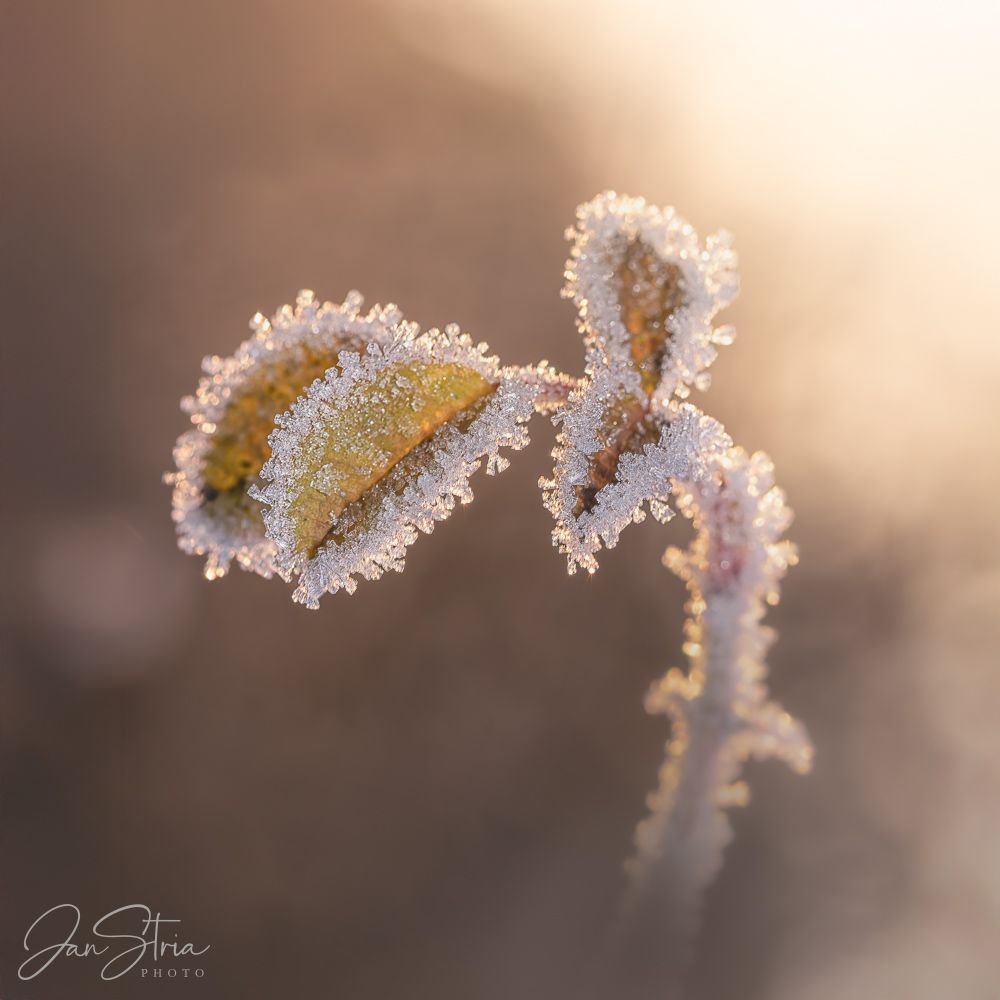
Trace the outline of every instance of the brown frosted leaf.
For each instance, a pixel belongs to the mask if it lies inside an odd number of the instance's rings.
[[[686,397],[690,387],[705,388],[709,382],[706,369],[717,356],[715,345],[731,341],[732,328],[714,329],[714,316],[735,297],[738,287],[735,258],[728,233],[713,234],[702,244],[694,231],[672,208],[660,209],[642,200],[607,192],[578,208],[576,225],[565,233],[572,244],[563,295],[575,303],[587,351],[586,373],[593,378],[606,369],[637,395],[641,390],[656,405],[665,406],[673,396]]]
[[[664,209],[608,191],[577,209],[577,224],[565,233],[572,245],[563,295],[575,302],[586,347],[586,377],[552,417],[561,428],[553,455],[556,463],[552,479],[540,480],[545,504],[557,520],[552,539],[567,556],[571,573],[580,565],[592,573],[597,567],[595,554],[602,544],[612,548],[624,526],[645,516],[645,504],[659,520],[669,518],[670,478],[691,475],[705,456],[728,444],[720,424],[681,403],[692,387],[707,388],[707,368],[717,355],[715,345],[732,341],[732,328],[713,329],[713,316],[735,296],[738,282],[728,234],[721,233],[701,244],[693,229],[670,208]]]

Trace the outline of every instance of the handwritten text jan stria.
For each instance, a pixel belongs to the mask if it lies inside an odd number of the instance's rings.
[[[162,918],[158,912],[154,918],[150,908],[142,904],[123,906],[106,914],[94,923],[91,934],[105,942],[121,942],[97,944],[90,942],[79,944],[73,941],[81,921],[81,912],[75,905],[67,903],[52,907],[35,920],[25,935],[24,948],[31,953],[18,970],[19,979],[30,980],[48,968],[60,955],[71,957],[103,956],[110,952],[100,973],[103,980],[117,979],[132,969],[150,950],[153,961],[189,955],[202,955],[210,946],[197,949],[190,943],[160,941],[161,924],[180,923],[178,919]],[[101,929],[111,918],[125,914],[134,911],[137,933],[110,933]],[[73,924],[67,935],[64,930],[70,919]]]

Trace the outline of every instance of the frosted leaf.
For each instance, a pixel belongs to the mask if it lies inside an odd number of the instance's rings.
[[[607,192],[578,208],[576,226],[566,231],[573,244],[562,295],[573,300],[579,312],[578,324],[586,340],[588,376],[606,368],[630,384],[637,380],[654,404],[664,405],[679,389],[681,394],[718,355],[713,344],[732,342],[732,328],[723,328],[716,337],[712,322],[717,312],[732,301],[738,290],[735,253],[731,249],[731,236],[724,231],[709,237],[703,247],[693,229],[671,208],[661,209],[639,200]]]
[[[180,404],[196,427],[179,437],[173,455],[178,470],[163,477],[173,486],[173,518],[177,525],[180,547],[187,552],[208,556],[204,574],[211,579],[225,574],[234,558],[241,567],[270,578],[275,569],[275,544],[266,537],[259,503],[248,495],[271,451],[267,441],[276,414],[283,412],[307,386],[335,365],[341,350],[361,351],[369,343],[386,344],[403,321],[395,306],[375,307],[366,315],[359,313],[364,298],[352,291],[343,304],[317,304],[310,290],[299,293],[295,307],[283,306],[270,322],[258,313],[250,323],[254,333],[230,358],[208,357],[202,362],[205,373],[194,396],[185,397]]]
[[[575,573],[578,566],[592,573],[597,569],[596,553],[602,544],[613,549],[620,533],[629,523],[643,521],[646,502],[656,519],[664,522],[673,515],[668,505],[672,479],[700,478],[707,460],[733,443],[720,424],[691,405],[674,402],[655,408],[606,373],[585,380],[571,395],[567,404],[554,417],[563,424],[552,456],[557,460],[552,479],[540,479],[544,503],[558,523],[551,536],[561,552],[567,555],[569,573]]]
[[[269,537],[277,544],[276,567],[285,578],[300,577],[293,599],[315,609],[323,593],[356,589],[356,575],[374,581],[387,570],[402,571],[405,551],[421,531],[431,533],[436,522],[448,518],[457,500],[465,504],[473,499],[468,480],[486,458],[488,475],[505,469],[509,461],[499,454],[501,446],[518,450],[528,444],[527,424],[536,408],[548,407],[547,394],[566,395],[566,381],[544,366],[531,369],[501,368],[484,343],[477,346],[455,326],[417,336],[414,328],[400,327],[390,342],[341,356],[341,370],[331,370],[275,422],[279,425],[270,438],[273,454],[260,473],[270,484],[250,494],[269,505],[263,515]]]

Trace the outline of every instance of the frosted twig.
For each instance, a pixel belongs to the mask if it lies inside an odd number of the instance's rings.
[[[803,727],[767,697],[764,656],[775,635],[760,623],[767,605],[778,603],[778,582],[797,558],[793,544],[778,540],[792,518],[781,490],[773,485],[773,466],[761,451],[749,457],[741,448],[733,448],[711,460],[709,474],[699,480],[674,482],[681,511],[695,523],[696,535],[686,552],[670,547],[663,563],[685,581],[690,594],[684,651],[691,662],[687,674],[675,668],[653,685],[646,698],[646,711],[668,715],[672,725],[658,790],[649,797],[651,815],[636,828],[636,855],[626,866],[629,878],[625,915],[641,924],[655,914],[663,966],[676,975],[688,959],[703,892],[722,863],[722,852],[732,833],[723,808],[748,802],[749,788],[739,777],[743,760],[776,756],[801,773],[809,771],[814,751]]]

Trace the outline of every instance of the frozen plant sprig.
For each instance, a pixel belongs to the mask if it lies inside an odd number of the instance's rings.
[[[596,552],[616,545],[622,529],[651,513],[660,522],[674,516],[673,504],[694,521],[696,535],[686,554],[670,548],[663,561],[688,583],[687,672],[671,669],[647,696],[647,710],[669,716],[671,729],[660,785],[636,834],[637,855],[628,864],[630,905],[654,898],[671,970],[680,969],[696,925],[701,894],[719,866],[730,831],[723,809],[748,799],[739,771],[747,756],[778,756],[804,773],[813,753],[804,729],[766,696],[764,655],[773,635],[759,623],[795,553],[790,543],[778,540],[792,518],[766,456],[737,449],[721,425],[686,401],[692,387],[706,390],[717,346],[733,342],[732,326],[714,327],[715,316],[738,293],[736,259],[726,232],[700,243],[693,229],[672,210],[607,192],[578,208],[563,294],[575,302],[586,354],[582,379],[556,372],[544,361],[533,367],[507,367],[454,325],[422,332],[392,305],[361,315],[362,296],[353,291],[342,305],[318,304],[309,290],[269,321],[254,317],[254,335],[229,359],[207,358],[197,394],[181,402],[196,428],[182,435],[175,450],[174,515],[183,550],[207,555],[206,577],[222,576],[234,558],[243,568],[297,582],[293,599],[315,609],[322,596],[404,568],[407,547],[473,497],[469,480],[485,461],[489,475],[510,464],[501,449],[520,450],[529,443],[528,426],[534,412],[547,413],[559,428],[553,476],[540,481],[545,505],[556,519],[552,540],[567,557],[569,572],[597,570]]]

